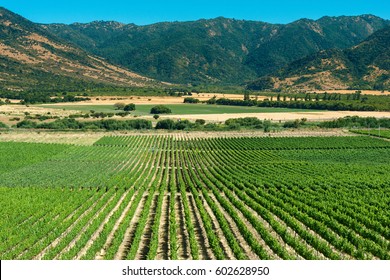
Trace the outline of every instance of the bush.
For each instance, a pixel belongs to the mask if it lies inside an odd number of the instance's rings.
[[[28,129],[35,128],[37,127],[37,123],[35,122],[30,121],[26,120],[24,120],[22,121],[18,123],[17,123],[16,127],[19,128],[23,128]]]
[[[225,121],[225,125],[232,129],[236,126],[236,128],[238,124],[238,129],[240,126],[245,127],[257,128],[261,128],[263,127],[263,123],[258,118],[252,117],[247,117],[245,118],[241,118],[229,119]]]
[[[168,107],[161,105],[157,105],[159,106],[156,106],[152,108],[151,109],[150,113],[153,114],[168,114],[172,112]]]
[[[170,130],[175,129],[175,122],[173,120],[169,119],[164,119],[166,120],[162,120],[157,123],[155,128],[158,129],[166,129]]]
[[[132,111],[133,111],[137,108],[135,108],[135,104],[131,103],[132,104],[128,104],[122,109],[127,112]]]
[[[127,112],[119,112],[115,114],[115,115],[123,117],[127,116],[131,113]]]
[[[155,115],[152,117],[156,120],[159,119],[160,116],[156,114],[157,115]]]
[[[5,124],[1,122],[0,123],[0,129],[8,128],[9,127]]]
[[[184,130],[190,128],[191,128],[192,125],[191,124],[188,120],[184,120],[182,121],[178,121],[175,125],[175,129],[180,130]]]
[[[198,119],[194,122],[199,125],[203,125],[207,122],[203,119]]]
[[[286,121],[283,125],[284,128],[299,128],[300,126],[300,121],[298,120],[294,120],[296,121]]]
[[[195,104],[200,102],[200,100],[192,97],[188,97],[184,98],[184,103],[191,103]]]
[[[125,108],[126,104],[122,103],[115,103],[114,106],[115,110],[123,110]]]

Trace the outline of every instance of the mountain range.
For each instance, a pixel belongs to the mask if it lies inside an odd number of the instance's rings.
[[[318,20],[303,19],[287,24],[273,24],[262,22],[219,18],[186,22],[165,22],[142,26],[111,21],[95,21],[90,23],[58,24],[36,24],[3,8],[0,9],[0,88],[19,90],[31,88],[66,89],[106,86],[150,86],[161,85],[160,81],[188,85],[210,84],[225,85],[246,85],[250,88],[268,87],[327,88],[336,80],[329,79],[323,82],[318,76],[325,75],[321,67],[311,68],[313,78],[309,77],[307,71],[309,64],[323,63],[321,58],[330,56],[325,65],[332,64],[327,71],[339,76],[348,71],[342,78],[338,77],[334,87],[364,86],[369,87],[386,86],[386,65],[377,65],[381,58],[368,62],[360,63],[363,55],[372,58],[368,53],[375,52],[380,53],[386,49],[386,35],[376,35],[390,25],[390,21],[371,15],[332,17],[324,17]],[[338,57],[342,58],[344,70],[337,68]],[[370,45],[379,43],[385,46],[380,49]],[[363,79],[359,85],[359,79]]]
[[[351,48],[343,50],[335,49],[321,51],[295,61],[271,75],[262,77],[248,85],[249,89],[259,90],[281,88],[293,88],[305,90],[320,89],[324,90],[335,89],[369,89],[384,90],[390,88],[390,26],[378,31],[359,44]]]
[[[69,25],[59,24],[43,25],[54,34],[114,63],[120,64],[141,74],[161,80],[177,83],[228,83],[239,84],[273,72],[296,60],[319,51],[336,48],[342,49],[351,47],[359,43],[376,31],[390,25],[389,21],[370,15],[351,17],[324,17],[318,20],[302,19],[285,25],[260,22],[229,19],[220,17],[215,19],[184,22],[159,23],[145,26],[127,25],[114,22],[105,22],[99,21],[86,24],[73,24]]]
[[[0,88],[4,90],[17,91],[32,90],[79,90],[91,87],[118,86],[143,86],[155,83],[152,79],[141,76],[125,68],[111,64],[101,58],[97,57],[66,41],[52,34],[39,25],[25,19],[5,9],[0,8]]]

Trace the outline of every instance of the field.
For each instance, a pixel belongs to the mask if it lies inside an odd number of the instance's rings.
[[[390,214],[388,210],[390,202],[390,142],[365,136],[349,137],[238,137],[200,138],[175,133],[175,135],[104,136],[90,146],[56,144],[0,142],[0,199],[2,203],[0,210],[0,259],[250,259],[390,259]]]
[[[386,138],[390,139],[390,130],[388,129],[366,129],[362,130],[351,130],[352,132],[365,135],[377,136],[378,137]]]
[[[234,106],[211,105],[203,104],[167,104],[166,106],[172,110],[172,115],[179,115],[202,114],[228,114],[251,113],[272,113],[295,112],[310,112],[310,110],[303,110],[280,108],[264,108],[256,107]],[[40,106],[44,108],[60,109],[67,110],[88,112],[91,110],[98,112],[110,113],[114,113],[119,112],[115,110],[113,105],[45,105]],[[131,113],[134,115],[142,116],[145,115],[150,115],[150,109],[156,105],[147,105],[141,104],[136,106],[136,110]]]

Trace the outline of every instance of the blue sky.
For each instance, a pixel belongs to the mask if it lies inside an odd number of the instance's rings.
[[[326,15],[332,16],[349,15],[373,14],[390,20],[390,0],[303,0],[299,1],[275,0],[240,0],[236,1],[230,0],[221,1],[203,0],[183,0],[179,1],[161,0],[124,0],[96,1],[86,0],[38,0],[0,0],[0,5],[35,22],[44,23],[61,23],[88,22],[96,20],[114,20],[126,23],[135,23],[141,25],[164,21],[181,21],[196,20],[202,18],[212,18],[221,16],[238,19],[257,20],[274,23],[287,23],[302,18],[317,19]]]

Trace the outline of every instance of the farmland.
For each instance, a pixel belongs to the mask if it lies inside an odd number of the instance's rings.
[[[219,105],[197,104],[168,104],[167,106],[172,110],[172,114],[178,115],[199,114],[228,114],[251,113],[272,113],[295,112],[311,112],[310,110],[298,109],[274,108],[247,107],[245,106],[227,106]],[[89,112],[91,109],[97,112],[112,113],[117,112],[113,105],[40,105],[40,107],[47,108],[69,110],[76,111]],[[149,115],[151,108],[156,105],[149,105],[142,104],[136,105],[136,109],[132,114],[139,115]]]
[[[0,210],[0,259],[13,259],[197,259],[390,259],[390,214],[388,210],[390,202],[390,142],[365,136],[351,137],[222,137],[206,138],[192,137],[185,134],[168,135],[104,136],[90,146],[79,145],[0,142],[0,199],[2,203]]]
[[[351,130],[352,132],[365,135],[369,135],[379,137],[386,138],[390,139],[390,130],[386,129],[367,129],[363,130]]]

